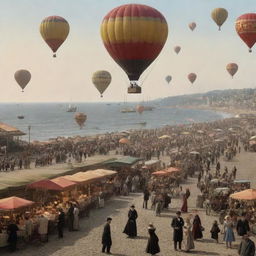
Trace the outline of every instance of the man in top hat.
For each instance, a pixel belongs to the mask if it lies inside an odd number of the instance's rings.
[[[110,250],[112,243],[111,234],[111,230],[110,225],[112,220],[113,219],[109,217],[108,216],[107,221],[104,227],[102,238],[102,243],[103,247],[102,248],[102,252],[105,253],[105,250],[107,254],[111,254]]]
[[[184,221],[182,217],[181,218],[181,213],[179,210],[177,213],[176,211],[176,216],[177,217],[173,218],[171,225],[174,230],[173,237],[174,244],[174,248],[177,252],[177,243],[179,243],[179,250],[181,250],[181,245],[183,238],[183,231]]]

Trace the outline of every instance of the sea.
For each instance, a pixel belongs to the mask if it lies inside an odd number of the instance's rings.
[[[2,103],[0,106],[0,122],[6,123],[15,127],[27,134],[21,138],[28,141],[29,127],[30,125],[30,137],[31,141],[35,140],[44,141],[61,136],[61,137],[84,136],[88,136],[113,132],[119,132],[134,129],[145,129],[158,128],[169,125],[189,124],[195,122],[208,122],[230,117],[230,114],[206,110],[174,108],[171,108],[155,104],[149,104],[155,108],[151,111],[145,111],[141,114],[135,112],[129,113],[122,113],[121,109],[136,107],[136,104],[126,103],[72,103],[77,107],[77,111],[87,115],[87,121],[81,130],[74,119],[75,113],[67,113],[68,103],[10,103],[6,104]],[[20,115],[24,116],[24,119],[17,119]]]

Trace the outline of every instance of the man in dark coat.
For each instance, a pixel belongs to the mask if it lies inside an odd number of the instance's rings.
[[[12,220],[10,224],[9,224],[7,228],[7,232],[9,236],[8,235],[8,240],[10,251],[13,252],[16,250],[17,240],[18,236],[17,238],[17,232],[19,229],[18,227],[13,220]]]
[[[110,226],[112,219],[113,218],[108,217],[107,219],[107,223],[105,224],[102,236],[102,242],[103,248],[102,246],[102,251],[104,254],[106,249],[107,250],[107,254],[111,254],[110,250],[112,243],[111,234],[111,230]]]
[[[177,252],[177,242],[179,245],[179,250],[181,250],[181,245],[183,238],[183,231],[184,221],[182,217],[181,218],[181,213],[179,210],[177,213],[176,211],[176,216],[177,217],[173,218],[171,225],[174,230],[173,237],[174,244],[174,248]]]
[[[253,241],[249,239],[249,235],[247,234],[246,234],[243,236],[243,240],[241,242],[238,250],[239,256],[254,256],[255,254],[255,245]]]
[[[148,202],[150,194],[148,190],[146,188],[144,191],[144,197],[143,208],[147,209]]]
[[[238,219],[236,230],[237,228],[237,232],[239,236],[242,236],[246,234],[250,231],[249,223],[247,219],[246,218],[246,213],[242,213],[242,217],[239,221]]]
[[[65,224],[65,213],[64,213],[62,208],[60,208],[59,211],[58,222],[57,226],[58,230],[58,236],[59,238],[63,238],[63,231]]]
[[[68,210],[67,215],[68,227],[69,231],[73,231],[74,215],[74,207],[72,203],[70,203],[70,206]]]
[[[128,213],[128,220],[124,230],[123,233],[127,234],[129,238],[133,238],[137,236],[137,229],[136,220],[138,217],[137,210],[136,212],[135,207],[136,206],[132,205]]]

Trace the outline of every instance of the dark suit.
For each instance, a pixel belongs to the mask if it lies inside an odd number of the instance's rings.
[[[103,247],[102,248],[102,252],[105,252],[106,248],[108,253],[111,251],[110,250],[112,244],[111,233],[110,224],[108,223],[106,223],[104,227],[102,238],[102,243]]]
[[[176,218],[173,218],[171,225],[173,227],[174,231],[173,235],[174,247],[176,251],[177,249],[177,243],[179,243],[179,249],[181,249],[181,243],[183,239],[183,230],[184,222],[183,218],[179,217],[180,218],[174,217]]]
[[[236,227],[238,235],[241,236],[242,236],[248,233],[248,231],[250,231],[249,223],[248,220],[239,220],[237,223],[237,227]]]
[[[242,242],[240,244],[238,252],[240,256],[254,256],[255,254],[255,245],[253,241],[249,239],[247,240],[242,240]]]

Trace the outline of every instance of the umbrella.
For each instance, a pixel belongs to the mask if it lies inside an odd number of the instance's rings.
[[[213,179],[209,182],[213,184],[215,183],[218,183],[220,181],[217,179]]]
[[[5,198],[0,200],[0,210],[14,210],[19,208],[31,206],[35,202],[27,200],[22,198],[16,197],[15,196],[13,197]]]
[[[158,138],[161,139],[167,139],[168,137],[168,139],[172,137],[168,135],[164,135]]]
[[[249,139],[252,140],[256,140],[256,134],[255,136],[253,136]]]
[[[191,151],[190,154],[196,155],[200,155],[200,153],[196,151]]]
[[[256,200],[256,189],[246,189],[248,190],[243,190],[243,191],[232,194],[229,196],[233,199],[240,200],[250,201],[251,200]]]
[[[218,187],[220,188],[216,188],[214,191],[215,194],[221,194],[221,193],[226,195],[230,192],[230,188],[226,187]]]

